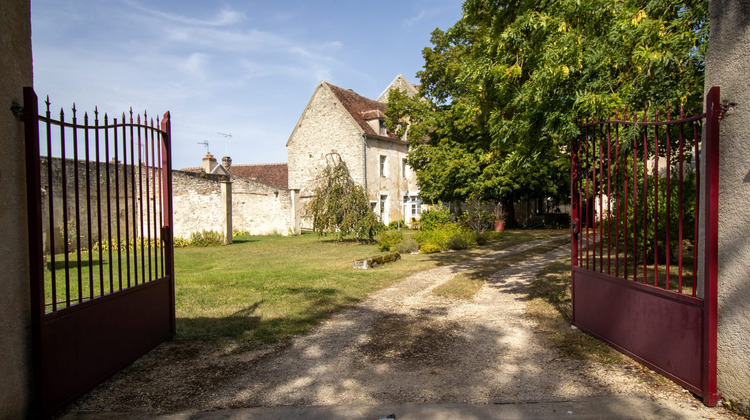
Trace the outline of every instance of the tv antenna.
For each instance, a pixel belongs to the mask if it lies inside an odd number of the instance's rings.
[[[233,137],[231,133],[224,133],[218,132],[216,133],[224,137],[225,141],[225,156],[227,156],[229,155],[228,150],[229,146],[229,142],[230,142],[232,137]]]
[[[205,146],[207,155],[210,154],[209,149],[209,144],[207,140],[205,140],[201,142],[196,143]]]

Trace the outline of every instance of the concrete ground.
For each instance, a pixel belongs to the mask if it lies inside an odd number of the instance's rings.
[[[408,403],[404,404],[269,407],[226,409],[214,411],[189,411],[166,415],[157,415],[130,412],[122,413],[106,412],[71,415],[65,416],[62,420],[100,420],[104,419],[121,420],[144,420],[148,419],[177,420],[251,420],[298,419],[321,420],[350,419],[389,419],[410,420],[425,419],[442,420],[465,419],[655,419],[701,419],[718,418],[714,410],[701,406],[681,407],[669,401],[655,401],[647,397],[625,396],[595,396],[570,401],[539,403],[503,404]]]

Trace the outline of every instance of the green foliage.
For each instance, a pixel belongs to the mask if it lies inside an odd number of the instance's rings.
[[[404,236],[402,232],[397,230],[387,230],[378,234],[377,241],[378,245],[378,249],[382,251],[397,251],[397,246],[400,242],[404,240]]]
[[[200,232],[193,232],[190,237],[189,241],[190,245],[195,246],[201,247],[214,246],[224,245],[224,238],[222,234],[215,231],[210,231],[204,230]]]
[[[677,174],[673,173],[670,187],[669,214],[667,216],[667,191],[665,178],[659,178],[658,195],[654,194],[654,183],[656,178],[652,175],[646,176],[647,188],[646,200],[645,229],[644,233],[644,208],[642,163],[638,165],[641,169],[637,173],[638,196],[634,203],[632,193],[627,197],[628,215],[626,220],[623,216],[620,221],[620,231],[623,237],[628,237],[628,245],[629,253],[633,253],[633,232],[635,233],[636,257],[638,262],[643,262],[644,245],[647,264],[654,264],[654,245],[657,245],[657,261],[661,264],[666,263],[667,247],[666,236],[667,226],[670,231],[670,257],[673,262],[679,251],[678,231],[679,227],[679,200]],[[690,171],[685,178],[683,186],[683,238],[687,240],[694,238],[695,224],[695,173]],[[620,200],[620,214],[624,215],[624,207],[627,200]],[[658,205],[655,218],[654,214],[655,196],[657,197]],[[602,222],[606,225],[606,219]],[[612,220],[613,226],[616,221]],[[627,235],[625,229],[627,225]]]
[[[489,203],[480,201],[477,197],[472,197],[466,204],[464,211],[458,219],[470,229],[478,234],[483,233],[491,227],[495,219],[495,216],[492,210],[492,205]]]
[[[569,192],[569,158],[567,151],[579,132],[575,117],[608,116],[627,105],[635,109],[685,105],[686,109],[701,110],[704,58],[708,33],[707,0],[632,0],[621,2],[602,0],[523,2],[503,0],[466,0],[462,18],[446,31],[436,29],[432,34],[431,45],[423,50],[424,70],[419,73],[424,100],[393,91],[389,99],[386,125],[392,130],[403,129],[402,121],[409,121],[410,164],[416,171],[423,200],[428,203],[466,201],[475,194],[482,200],[502,202],[509,211],[509,221],[513,220],[512,201],[528,196],[545,196],[565,200]]]
[[[471,231],[465,226],[459,223],[452,222],[444,224],[442,226],[428,230],[423,230],[417,233],[414,237],[421,249],[427,244],[436,245],[441,250],[456,249],[456,250],[468,248],[477,244],[476,233]]]
[[[422,230],[432,230],[442,226],[451,221],[451,214],[448,208],[444,206],[438,205],[423,211],[420,220],[420,225]]]
[[[406,222],[402,219],[401,220],[391,221],[388,225],[388,229],[396,229],[405,228],[408,226],[404,223]]]
[[[341,240],[348,235],[353,233],[358,240],[373,240],[374,236],[384,227],[372,211],[363,188],[354,182],[345,163],[336,155],[331,155],[332,161],[323,170],[318,179],[318,184],[314,191],[313,196],[306,209],[308,216],[313,218],[313,230],[320,236],[333,233],[337,239]]]
[[[160,239],[151,238],[150,240],[146,238],[141,239],[140,237],[128,241],[125,239],[121,239],[119,243],[119,248],[116,240],[111,243],[107,240],[97,241],[92,246],[92,251],[97,251],[101,249],[103,251],[109,251],[111,248],[113,251],[120,250],[139,250],[145,248],[150,248],[154,249],[159,248],[162,246]],[[81,250],[85,252],[85,249]]]
[[[412,238],[407,238],[400,242],[396,244],[396,251],[402,254],[411,253],[415,252],[419,250],[419,246],[417,242]]]
[[[440,246],[436,244],[432,243],[426,243],[420,246],[420,252],[423,254],[439,253],[442,250]]]

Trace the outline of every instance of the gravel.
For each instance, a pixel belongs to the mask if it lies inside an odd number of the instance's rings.
[[[534,322],[525,316],[526,287],[544,266],[570,253],[567,245],[496,272],[472,300],[454,300],[438,297],[431,290],[460,272],[489,260],[516,253],[559,238],[550,238],[491,252],[470,260],[421,272],[373,294],[360,304],[335,315],[310,333],[284,343],[234,355],[231,349],[197,345],[187,350],[179,343],[166,343],[93,391],[68,409],[68,413],[115,411],[166,413],[184,410],[252,407],[403,403],[467,403],[490,404],[567,401],[579,398],[602,395],[648,395],[654,400],[669,400],[671,404],[693,410],[697,418],[738,418],[722,408],[708,409],[691,394],[631,360],[606,364],[566,357],[536,331]]]

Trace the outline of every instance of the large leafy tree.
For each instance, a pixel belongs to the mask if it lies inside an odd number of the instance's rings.
[[[416,170],[423,198],[427,201],[466,201],[473,198],[501,201],[511,211],[513,201],[525,196],[548,196],[562,198],[568,195],[569,159],[567,152],[578,131],[576,119],[597,115],[609,117],[615,109],[671,106],[699,110],[702,102],[704,55],[708,33],[707,0],[466,0],[462,18],[446,31],[436,29],[432,35],[431,46],[424,49],[424,70],[419,73],[424,100],[393,92],[390,98],[388,114],[390,129],[405,129],[404,121],[409,121],[408,136],[411,144],[410,163]]]

